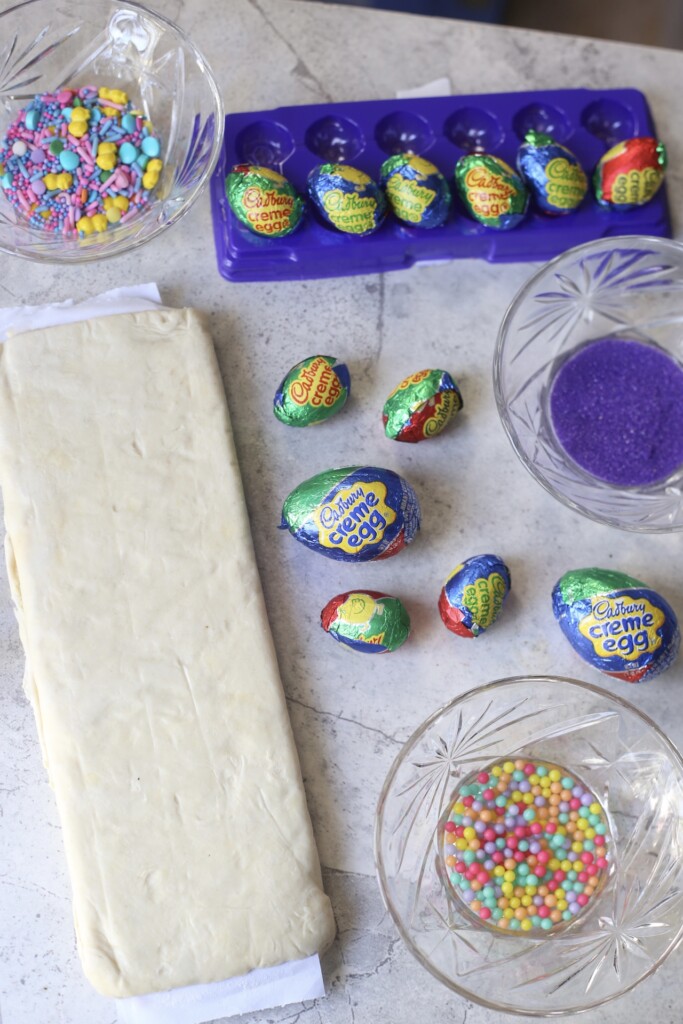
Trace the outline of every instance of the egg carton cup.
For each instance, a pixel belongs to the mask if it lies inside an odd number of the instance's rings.
[[[515,167],[518,150],[528,130],[543,131],[573,151],[589,177],[606,150],[628,137],[657,135],[645,95],[634,89],[592,90],[560,90],[299,106],[227,115],[221,155],[211,180],[212,214],[219,272],[230,281],[301,280],[404,269],[417,263],[479,257],[491,261],[545,261],[574,246],[600,237],[628,235],[672,236],[665,184],[647,205],[626,212],[600,207],[591,190],[579,208],[570,214],[553,217],[534,211],[533,200],[523,224],[507,232],[488,228],[470,218],[455,191],[452,173],[460,156],[475,152],[489,152]],[[378,181],[382,163],[393,154],[411,152],[429,159],[445,175],[454,197],[447,223],[431,230],[403,224],[391,212],[376,232],[363,238],[346,235],[323,222],[309,201],[302,224],[289,236],[272,239],[254,234],[232,214],[225,193],[225,177],[236,163],[264,165],[281,173],[304,196],[309,172],[320,163],[335,162],[356,166]]]

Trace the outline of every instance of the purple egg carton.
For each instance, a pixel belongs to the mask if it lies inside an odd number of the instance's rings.
[[[530,210],[523,223],[510,231],[496,231],[477,223],[466,212],[453,188],[453,168],[463,154],[481,150],[501,157],[514,168],[518,149],[528,129],[542,130],[574,151],[589,177],[601,155],[618,141],[641,135],[657,135],[645,95],[634,89],[591,90],[573,89],[402,100],[390,100],[288,107],[226,116],[223,152],[211,180],[211,202],[219,272],[231,281],[301,280],[403,269],[421,261],[439,261],[457,258],[482,258],[491,261],[544,261],[580,243],[601,237],[627,234],[672,236],[665,187],[644,207],[624,212],[599,207],[591,191],[577,212],[553,218]],[[235,163],[261,164],[280,171],[303,196],[310,170],[321,162],[340,162],[354,165],[377,180],[384,159],[407,150],[428,157],[451,183],[454,199],[447,223],[438,228],[422,229],[401,223],[391,214],[374,234],[360,238],[344,234],[323,222],[309,201],[303,222],[290,236],[274,239],[256,235],[234,217],[225,196],[224,179]]]

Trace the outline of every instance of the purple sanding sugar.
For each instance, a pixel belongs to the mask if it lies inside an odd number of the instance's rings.
[[[606,338],[587,344],[561,366],[554,380],[550,396],[550,414],[557,439],[569,456],[581,467],[599,479],[621,486],[648,485],[664,479],[683,463],[683,368],[672,358],[653,345],[633,340]]]

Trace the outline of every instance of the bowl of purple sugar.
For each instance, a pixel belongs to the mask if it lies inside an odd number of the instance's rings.
[[[502,321],[494,358],[494,390],[501,420],[518,457],[543,487],[566,505],[599,522],[628,530],[653,533],[683,530],[683,246],[666,239],[624,236],[597,240],[569,250],[538,270],[516,296]]]

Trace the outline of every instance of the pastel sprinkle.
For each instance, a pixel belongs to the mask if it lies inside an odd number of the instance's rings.
[[[488,927],[517,930],[537,936],[575,919],[601,888],[609,870],[608,829],[603,807],[581,781],[555,765],[520,759],[498,763],[467,778],[457,790],[443,829],[443,856],[451,893]]]
[[[161,150],[160,141],[150,134],[151,126],[145,128],[124,91],[105,87],[85,86],[79,89],[64,89],[55,94],[45,93],[37,96],[17,115],[0,142],[0,183],[3,195],[34,227],[71,237],[103,232],[135,214],[149,202],[151,191],[158,181],[162,163],[159,159],[152,174],[142,181],[139,166],[131,167],[137,159],[147,161],[141,143],[151,140],[151,154],[156,158]],[[122,201],[111,207],[113,197]]]

